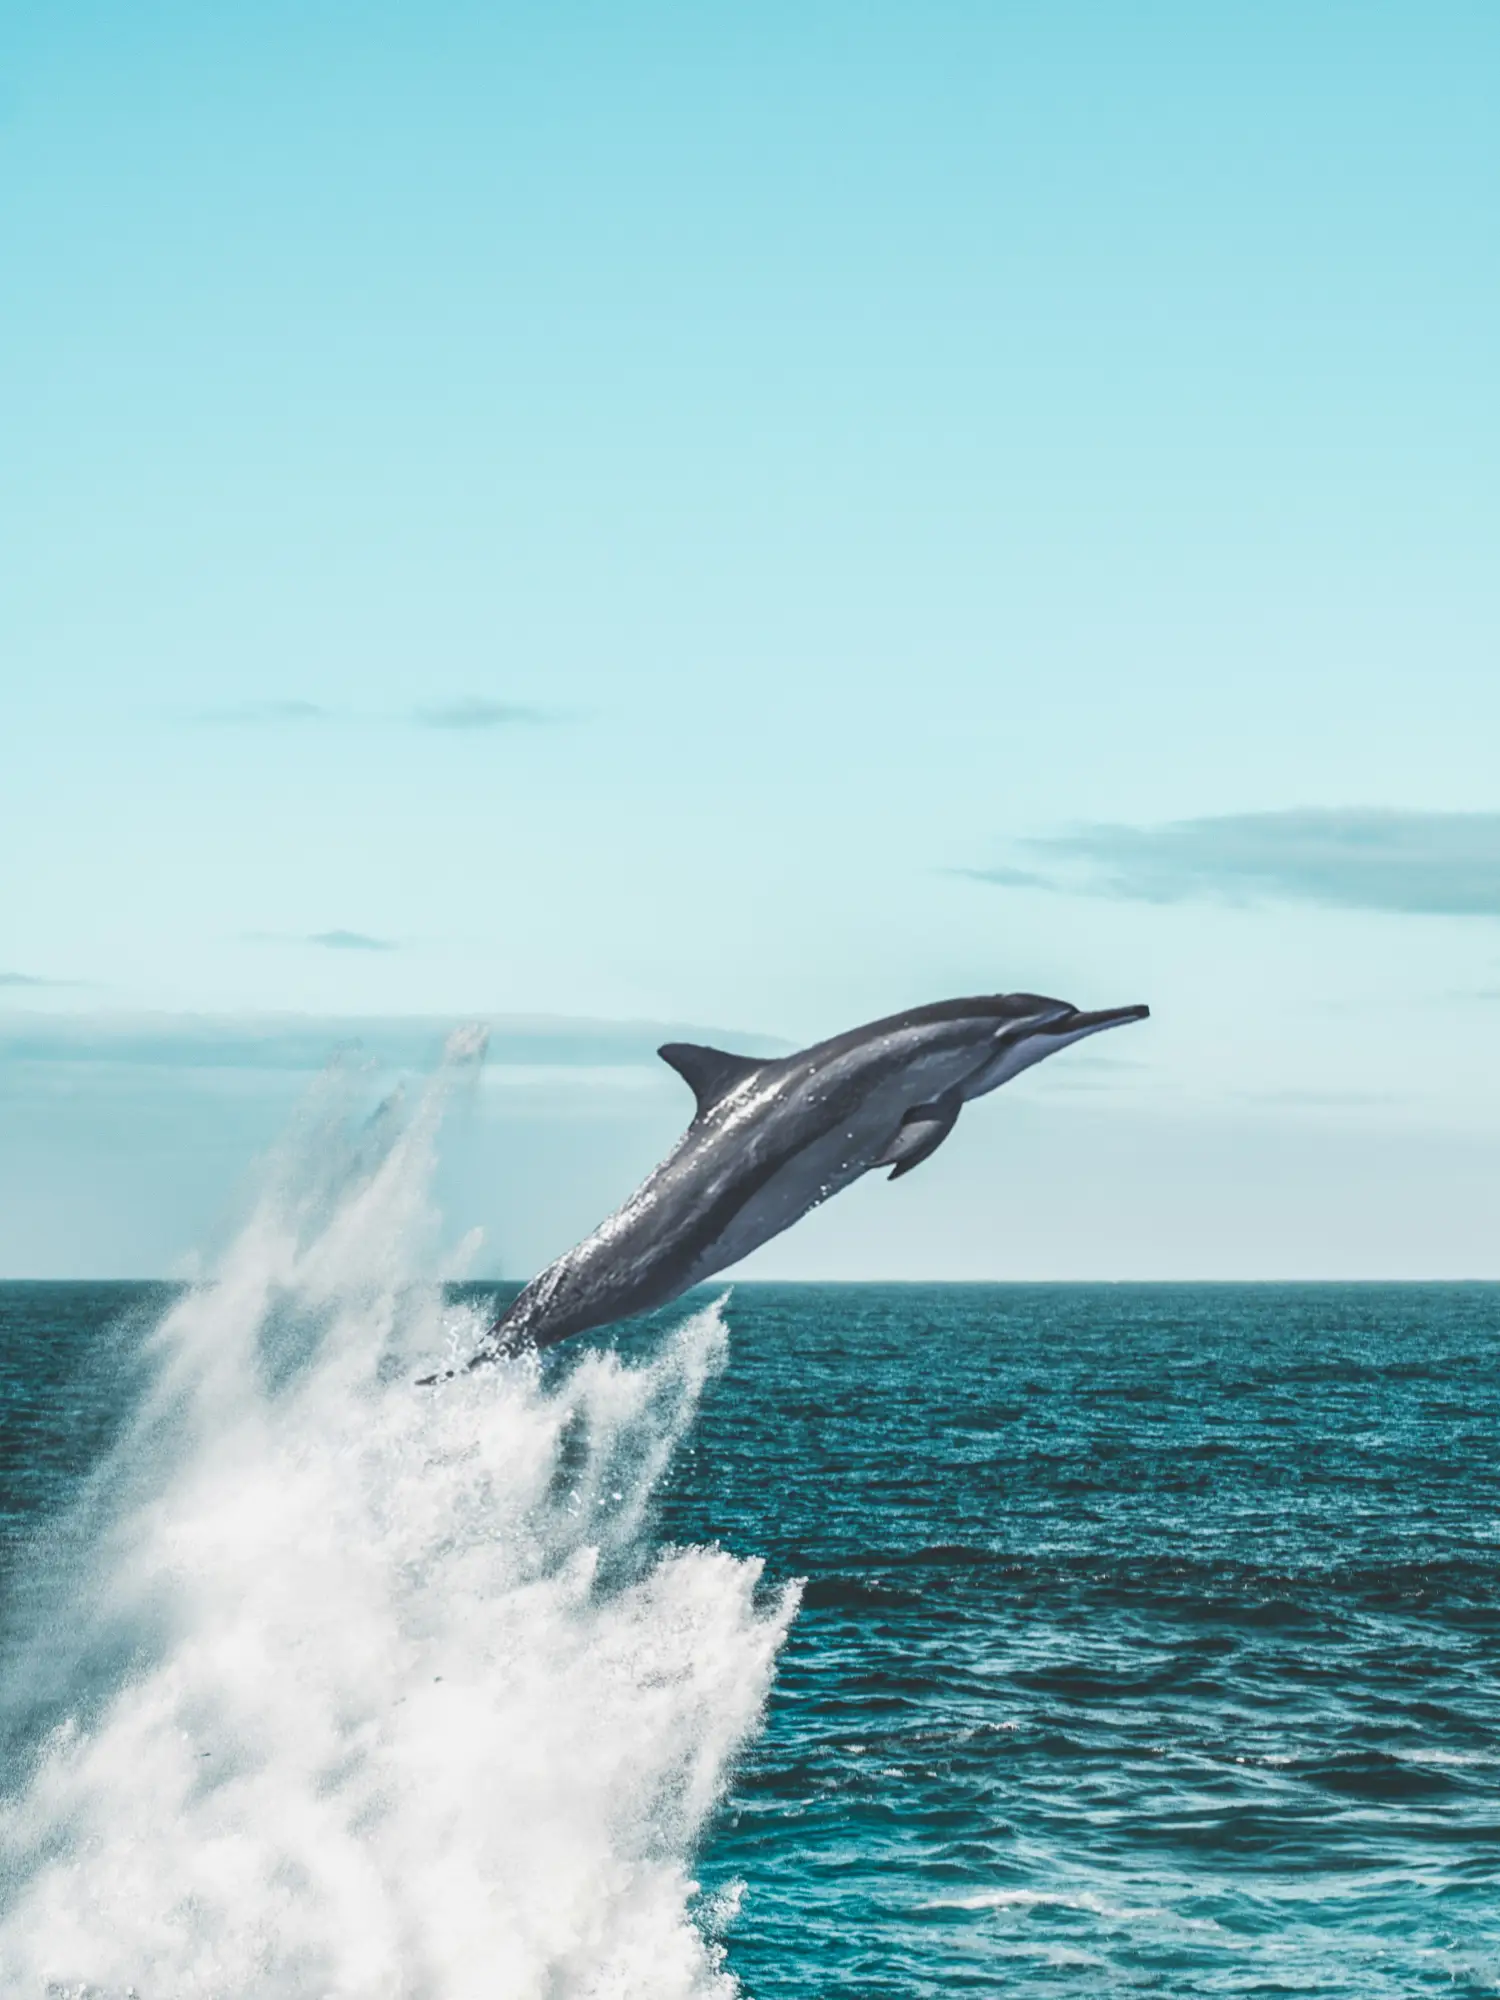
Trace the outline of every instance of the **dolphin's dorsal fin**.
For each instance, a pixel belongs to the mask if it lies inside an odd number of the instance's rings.
[[[706,1046],[686,1043],[670,1043],[660,1047],[657,1054],[687,1082],[696,1097],[698,1115],[704,1115],[747,1076],[761,1066],[758,1060]]]

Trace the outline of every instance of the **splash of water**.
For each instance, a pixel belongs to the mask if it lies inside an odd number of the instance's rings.
[[[725,1347],[717,1309],[690,1318],[644,1366],[589,1352],[556,1377],[519,1361],[416,1390],[417,1360],[472,1347],[482,1328],[433,1284],[427,1192],[445,1079],[406,1118],[390,1108],[353,1136],[337,1084],[288,1143],[213,1279],[181,1297],[151,1337],[156,1380],[107,1473],[106,1525],[70,1578],[44,1656],[63,1691],[24,1778],[0,1810],[0,1852],[8,1893],[0,1930],[0,1986],[6,1993],[173,2000],[726,2000],[738,1990],[695,1895],[690,1858],[736,1753],[756,1726],[795,1599],[758,1603],[759,1566],[713,1549],[654,1549],[648,1532],[651,1496]]]

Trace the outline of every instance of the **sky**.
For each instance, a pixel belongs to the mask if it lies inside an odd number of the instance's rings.
[[[1024,988],[1095,1006],[1148,1000],[1152,1022],[1059,1057],[970,1111],[937,1157],[898,1187],[864,1183],[752,1260],[748,1275],[997,1278],[1500,1277],[1500,126],[1493,113],[1500,16],[1490,4],[774,4],[79,4],[10,0],[0,43],[0,1276],[145,1275],[190,1268],[333,1049],[359,1042],[373,1078],[430,1067],[448,1021],[490,1022],[492,1059],[453,1124],[440,1189],[449,1228],[485,1231],[477,1268],[523,1277],[623,1197],[685,1122],[686,1090],[650,1053],[668,1032],[771,1052],[931,998]]]

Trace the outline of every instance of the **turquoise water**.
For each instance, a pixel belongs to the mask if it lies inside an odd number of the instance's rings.
[[[808,1580],[761,1737],[748,1757],[709,1856],[750,1885],[732,1956],[750,1991],[763,1996],[1010,1994],[1495,1993],[1500,1976],[1500,1288],[1423,1287],[743,1289],[730,1306],[731,1358],[675,1471],[667,1525],[678,1536],[715,1535]]]
[[[743,1991],[766,2000],[947,1995],[1500,1993],[1500,1287],[736,1287],[725,1311],[728,1341],[683,1387],[689,1304],[617,1339],[625,1367],[558,1350],[516,1403],[485,1492],[539,1444],[521,1423],[558,1410],[529,1500],[482,1530],[503,1540],[554,1507],[532,1569],[490,1582],[493,1600],[562,1576],[608,1513],[614,1538],[565,1611],[527,1610],[483,1656],[467,1654],[482,1594],[423,1545],[380,1572],[380,1603],[402,1589],[400,1680],[374,1686],[360,1654],[329,1699],[341,1756],[293,1747],[304,1707],[237,1689],[224,1618],[280,1686],[325,1687],[324,1651],[373,1614],[369,1580],[325,1629],[311,1607],[337,1580],[254,1614],[212,1583],[244,1527],[307,1470],[345,1395],[400,1413],[422,1400],[387,1357],[360,1390],[322,1383],[318,1421],[290,1398],[308,1357],[337,1345],[337,1315],[291,1338],[285,1303],[247,1316],[263,1349],[277,1324],[281,1373],[272,1388],[194,1391],[194,1498],[182,1503],[167,1571],[207,1578],[178,1613],[99,1644],[99,1547],[126,1565],[180,1487],[181,1403],[148,1433],[158,1475],[144,1496],[120,1472],[119,1436],[140,1448],[139,1406],[163,1365],[149,1337],[173,1295],[105,1286],[0,1288],[0,1462],[12,1802],[0,1947],[9,1993],[47,1966],[97,1993],[429,1996]],[[355,1867],[380,1843],[389,1883],[435,1838],[493,1983],[397,1941],[350,1976],[339,1925],[361,1921],[314,1881],[293,1906],[281,1824],[338,1791],[412,1691],[469,1674],[473,1717],[518,1699],[533,1641],[556,1733],[532,1842],[584,1857],[576,1902],[526,1959],[512,1910],[486,1944],[483,1928],[524,1861],[499,1843],[514,1814],[454,1836],[469,1774],[442,1771],[455,1807],[430,1836],[408,1751],[337,1824]],[[126,1947],[114,1885],[143,1841],[158,1884],[228,1827],[262,1856],[231,1893],[200,1884]],[[221,1757],[233,1708],[238,1778],[203,1806],[199,1789],[164,1793],[196,1844],[131,1823],[173,1731]],[[498,1376],[442,1407],[482,1426],[453,1444],[399,1444],[405,1509],[476,1454]],[[672,1871],[685,1856],[681,1906],[704,1957],[652,1975],[677,1918],[649,1901]],[[594,1943],[583,1908],[615,1876],[632,1884]],[[662,1808],[695,1756],[708,1774],[699,1810]],[[639,1739],[607,1797],[588,1788],[624,1733]],[[325,1494],[356,1474],[348,1440],[316,1472]],[[59,1645],[75,1604],[92,1604],[89,1645]],[[303,1442],[268,1480],[278,1416]],[[588,1717],[629,1682],[629,1699],[603,1738]],[[58,1943],[82,1885],[101,1915]],[[61,1721],[70,1776],[38,1776]],[[42,1892],[62,1848],[73,1872],[53,1903]],[[194,1929],[196,1956],[159,1941],[172,1924]],[[377,1498],[364,1539],[399,1532]],[[309,1942],[277,1960],[294,1909]],[[185,1522],[224,1522],[185,1554]],[[663,1550],[718,1547],[664,1572]],[[299,1551],[324,1499],[287,1531]],[[229,1460],[250,1468],[217,1508]],[[503,1794],[508,1751],[483,1781]]]

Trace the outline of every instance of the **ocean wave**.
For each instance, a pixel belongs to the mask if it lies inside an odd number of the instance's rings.
[[[651,1532],[653,1495],[726,1347],[716,1306],[686,1319],[639,1366],[593,1351],[550,1371],[519,1361],[417,1389],[418,1357],[468,1350],[482,1329],[473,1311],[443,1306],[427,1192],[448,1073],[415,1104],[353,1119],[357,1080],[331,1079],[270,1168],[250,1215],[209,1279],[173,1301],[148,1341],[154,1378],[91,1498],[90,1525],[0,1693],[14,1716],[47,1684],[53,1712],[0,1811],[0,1989],[125,2000],[450,2000],[502,1991],[516,2000],[723,2000],[738,1991],[716,1939],[736,1904],[732,1887],[700,1899],[691,1859],[739,1751],[757,1727],[796,1591],[764,1592],[759,1564],[710,1547],[659,1547]]]

